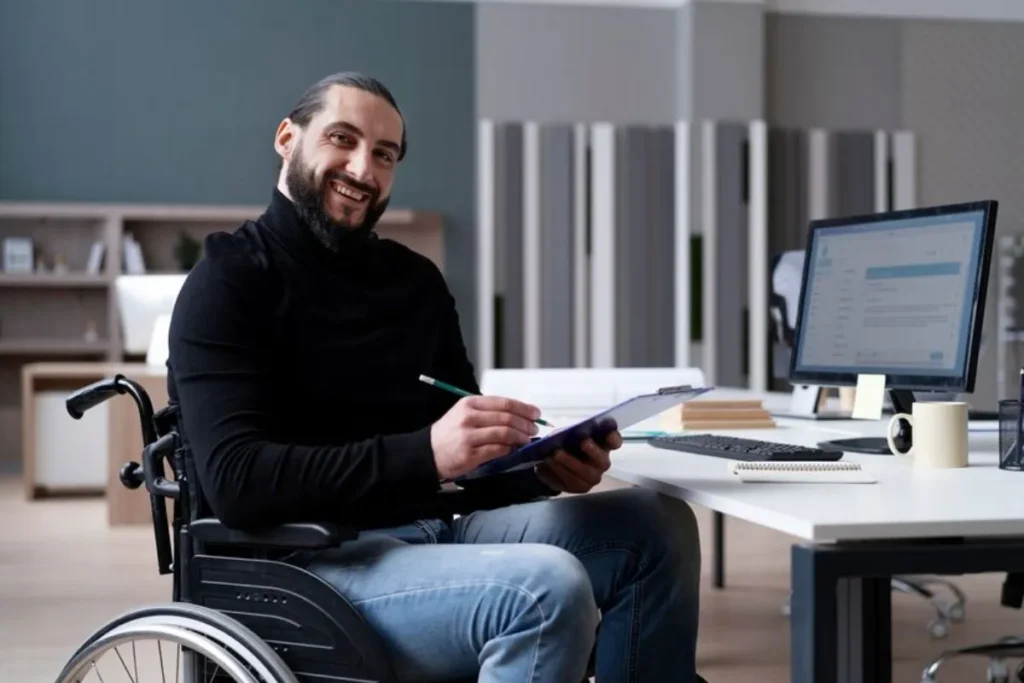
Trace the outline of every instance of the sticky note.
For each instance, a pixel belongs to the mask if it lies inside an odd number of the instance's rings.
[[[881,419],[885,395],[885,376],[863,374],[858,376],[854,404],[851,417],[855,419],[876,420]]]

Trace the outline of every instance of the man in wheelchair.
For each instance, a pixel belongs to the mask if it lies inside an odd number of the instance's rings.
[[[424,373],[478,394],[478,385],[462,340],[454,301],[438,268],[418,254],[373,232],[390,199],[396,172],[407,151],[405,121],[388,89],[372,78],[343,72],[313,85],[277,129],[273,144],[281,160],[278,183],[264,215],[233,232],[212,235],[177,299],[169,336],[168,387],[208,513],[235,530],[255,530],[292,522],[331,519],[358,530],[358,536],[329,549],[288,553],[284,558],[335,586],[381,636],[399,680],[443,680],[480,675],[480,680],[565,683],[582,680],[591,660],[599,682],[695,681],[700,554],[695,518],[686,504],[632,488],[567,497],[592,490],[609,466],[609,452],[622,444],[618,433],[530,470],[480,479],[453,492],[448,482],[528,441],[536,432],[537,408],[507,398],[475,396],[459,399],[417,380]],[[442,193],[449,159],[429,159],[437,191]]]

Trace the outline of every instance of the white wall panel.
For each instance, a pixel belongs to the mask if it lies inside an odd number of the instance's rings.
[[[478,122],[477,141],[477,265],[477,370],[481,373],[486,369],[494,367],[494,293],[494,267],[495,155],[494,123],[488,120],[482,120]]]
[[[675,366],[680,367],[689,367],[691,363],[691,284],[690,261],[692,204],[691,185],[693,177],[691,170],[693,162],[693,125],[685,120],[675,124],[675,168],[674,257],[676,266],[674,276],[674,334]]]
[[[894,210],[917,208],[917,166],[915,136],[912,132],[901,131],[893,134]]]
[[[587,161],[590,143],[589,128],[586,124],[575,124],[574,129],[573,161],[574,196],[573,201],[573,261],[574,295],[573,299],[574,363],[576,367],[588,367],[590,362],[590,326],[589,322],[590,280],[589,256],[587,247],[589,227],[588,221],[587,190],[590,180],[587,175],[588,166]]]
[[[749,312],[749,343],[748,347],[749,387],[756,391],[765,391],[768,387],[768,315],[770,278],[769,273],[767,183],[768,155],[767,125],[762,121],[755,121],[749,125],[749,217],[748,221],[749,289],[748,300]]]
[[[537,122],[526,122],[523,127],[523,307],[524,365],[528,368],[541,367],[541,260],[540,249],[541,214],[540,131]]]
[[[590,318],[591,336],[591,366],[596,367],[614,367],[616,320],[615,246],[616,188],[616,134],[615,125],[608,123],[593,124],[591,136],[591,310]]]
[[[831,167],[830,160],[829,137],[828,131],[818,129],[810,130],[808,141],[808,151],[809,155],[808,168],[808,198],[809,202],[808,211],[810,220],[826,218],[830,216],[830,193],[831,181],[829,172]]]
[[[875,132],[875,149],[874,153],[875,163],[875,211],[881,213],[889,210],[889,185],[890,173],[889,136],[887,132],[881,130]]]

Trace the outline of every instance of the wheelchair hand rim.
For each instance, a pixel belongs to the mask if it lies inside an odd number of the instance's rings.
[[[129,622],[99,637],[78,653],[74,659],[67,665],[58,680],[59,683],[67,683],[73,681],[81,681],[84,677],[83,673],[94,661],[97,655],[128,642],[140,640],[165,639],[202,654],[222,668],[237,683],[259,683],[242,665],[236,657],[223,646],[216,643],[205,636],[185,628],[155,624],[141,627]]]

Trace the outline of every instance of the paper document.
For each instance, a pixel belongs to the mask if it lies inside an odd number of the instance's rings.
[[[852,419],[881,420],[885,395],[885,375],[878,375],[864,374],[858,376],[858,380],[852,414]]]
[[[877,479],[861,468],[859,464],[839,461],[841,462],[735,462],[730,465],[730,471],[745,483],[861,483],[866,484],[877,483]]]

